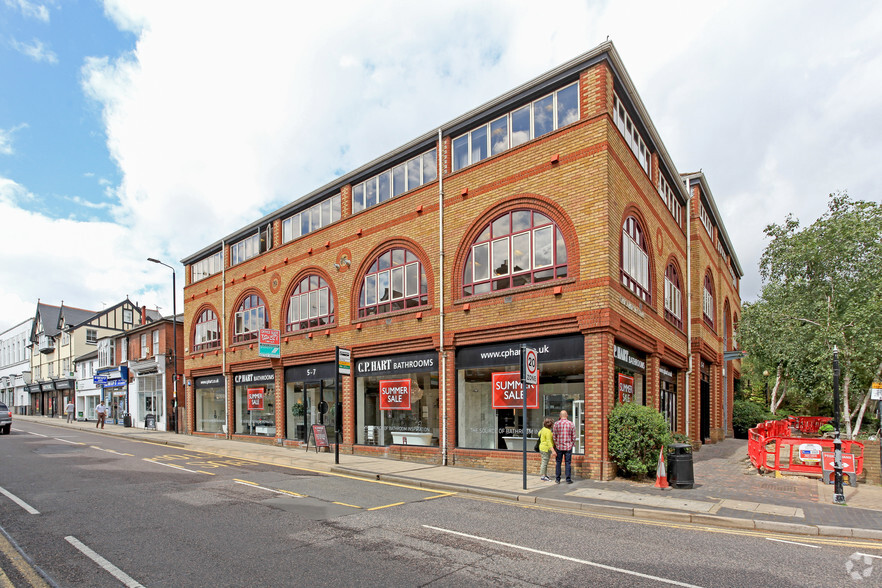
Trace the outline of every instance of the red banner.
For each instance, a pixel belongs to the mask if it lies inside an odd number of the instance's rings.
[[[519,372],[497,372],[492,374],[492,409],[514,409],[523,408],[523,404],[524,400],[522,392],[523,388]],[[538,385],[529,385],[527,388],[527,408],[539,409],[539,404]]]
[[[247,410],[264,410],[264,388],[249,388],[247,391]]]
[[[401,380],[382,380],[379,382],[380,390],[380,410],[411,410],[411,398],[410,379],[403,379]]]
[[[634,398],[634,377],[622,374],[618,374],[618,383],[619,401],[620,403],[633,402]]]

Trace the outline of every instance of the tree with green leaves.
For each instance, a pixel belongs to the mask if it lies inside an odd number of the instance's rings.
[[[788,216],[784,223],[768,225],[764,231],[770,242],[760,260],[760,271],[763,282],[762,292],[758,300],[744,305],[739,331],[742,348],[750,354],[749,370],[773,369],[776,377],[769,408],[774,413],[779,407],[786,391],[826,399],[832,394],[832,353],[834,345],[840,350],[842,414],[847,436],[859,430],[870,400],[872,381],[882,381],[882,207],[879,203],[853,200],[844,192],[831,195],[826,213],[809,227],[801,228],[798,219]]]

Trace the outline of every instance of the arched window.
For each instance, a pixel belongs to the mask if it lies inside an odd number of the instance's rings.
[[[326,281],[318,275],[310,275],[303,278],[293,291],[290,298],[286,318],[286,332],[290,332],[322,326],[334,323],[334,304],[330,289]]]
[[[714,325],[714,289],[712,280],[710,274],[705,275],[703,294],[703,318],[712,328]]]
[[[403,248],[393,248],[383,252],[374,260],[363,280],[359,296],[358,318],[416,307],[428,304],[428,290],[424,267],[415,254]]]
[[[632,216],[627,218],[623,226],[622,234],[621,279],[623,284],[647,303],[651,303],[651,297],[648,247],[644,233],[637,219]]]
[[[261,298],[257,295],[250,295],[244,299],[235,313],[234,342],[242,342],[257,339],[259,329],[268,327],[267,313],[265,304]]]
[[[543,214],[532,210],[515,210],[504,214],[486,225],[472,245],[463,267],[463,296],[487,293],[550,280],[567,276],[567,250],[561,231],[551,219]]]
[[[195,325],[194,334],[194,350],[197,351],[215,348],[220,345],[218,323],[216,314],[210,309],[205,309],[199,316]]]
[[[679,276],[675,265],[672,263],[668,265],[665,274],[665,317],[669,322],[682,329],[682,296]]]

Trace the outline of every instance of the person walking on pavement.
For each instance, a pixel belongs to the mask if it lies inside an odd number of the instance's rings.
[[[553,438],[553,434],[551,428],[553,425],[553,419],[547,417],[544,419],[543,426],[539,433],[539,450],[541,455],[540,478],[543,481],[551,481],[547,474],[547,467],[551,456],[556,453],[554,449]]]
[[[65,408],[67,416],[67,423],[71,423],[73,419],[75,408],[75,406],[72,400],[69,400]]]
[[[99,400],[99,402],[95,409],[97,418],[96,428],[104,429],[105,419],[106,419],[107,407],[104,405],[103,400]]]
[[[561,463],[565,458],[565,474],[567,483],[572,485],[571,468],[572,452],[575,440],[575,428],[573,423],[568,420],[568,415],[566,411],[562,409],[559,420],[554,423],[552,431],[553,442],[556,453],[556,483],[560,484],[561,478]]]

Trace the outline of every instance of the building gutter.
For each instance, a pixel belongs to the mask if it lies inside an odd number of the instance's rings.
[[[231,438],[231,429],[229,405],[229,384],[226,372],[226,297],[225,289],[226,289],[225,269],[226,271],[225,248],[225,240],[221,240],[222,266],[222,322],[220,331],[222,334],[221,338],[222,374],[224,381],[225,417],[225,438]]]
[[[685,404],[686,412],[685,421],[687,438],[689,437],[690,431],[690,390],[691,376],[693,369],[692,348],[692,311],[691,246],[692,204],[693,197],[693,193],[688,180],[686,181],[688,195],[687,202],[686,242],[687,264],[686,263],[687,272],[686,283],[689,294],[687,297],[687,368],[685,376]]]

